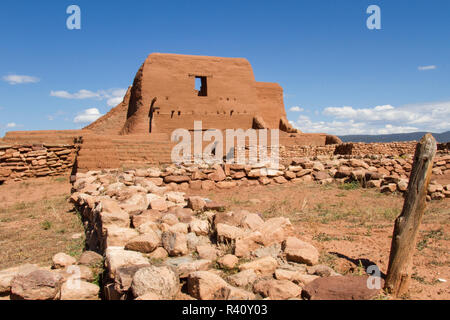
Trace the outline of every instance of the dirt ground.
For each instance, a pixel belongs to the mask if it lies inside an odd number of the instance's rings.
[[[364,189],[355,184],[340,186],[334,184],[323,186],[316,184],[286,184],[278,185],[260,186],[210,192],[194,192],[210,199],[225,203],[230,210],[244,209],[251,212],[260,213],[266,218],[278,216],[288,217],[293,224],[296,236],[315,245],[321,253],[321,262],[330,266],[342,274],[353,273],[363,274],[369,265],[377,264],[383,275],[387,270],[394,220],[401,212],[404,198],[399,194],[382,194],[374,190]],[[422,223],[413,261],[414,265],[410,293],[402,299],[450,299],[450,262],[449,258],[450,238],[450,198],[440,201],[433,201],[429,203]],[[382,296],[387,299],[392,297]]]
[[[226,203],[230,210],[245,209],[251,212],[261,213],[265,218],[279,216],[288,217],[293,224],[296,236],[315,245],[321,253],[321,262],[330,266],[340,273],[364,273],[367,266],[375,264],[385,273],[387,268],[394,220],[401,211],[404,199],[398,194],[382,194],[374,190],[360,188],[357,184],[323,186],[313,183],[309,184],[293,184],[246,187],[231,190],[197,191],[190,193]],[[10,183],[0,186],[0,269],[26,263],[50,264],[53,254],[63,251],[76,256],[80,254],[83,248],[83,227],[77,214],[67,200],[70,193],[70,185],[67,177],[50,177]],[[450,263],[449,259],[450,229],[450,199],[428,203],[427,210],[421,228],[414,259],[414,270],[409,293],[404,299],[450,299]],[[439,182],[450,181],[449,177],[441,177]]]
[[[84,247],[84,230],[80,218],[67,201],[70,194],[70,185],[67,177],[49,177],[17,182],[10,182],[0,186],[0,270],[26,263],[33,263],[45,266],[50,265],[52,256],[59,252],[65,252],[74,256],[78,256]]]

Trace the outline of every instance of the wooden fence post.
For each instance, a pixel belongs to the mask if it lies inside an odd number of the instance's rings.
[[[413,165],[411,172],[406,196],[401,214],[396,218],[392,239],[388,270],[384,288],[390,293],[395,296],[400,296],[408,291],[412,270],[412,259],[416,244],[418,232],[426,206],[426,200],[427,190],[431,177],[431,173],[433,165],[433,160],[437,150],[436,142],[432,135],[427,133],[416,146]]]

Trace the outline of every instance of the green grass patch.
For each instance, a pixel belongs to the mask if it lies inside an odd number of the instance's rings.
[[[47,230],[51,229],[52,225],[52,223],[50,221],[46,220],[41,223],[41,227],[43,230]]]
[[[342,184],[338,186],[339,189],[344,190],[355,190],[361,188],[361,184],[357,181],[350,181],[352,182],[347,182]]]

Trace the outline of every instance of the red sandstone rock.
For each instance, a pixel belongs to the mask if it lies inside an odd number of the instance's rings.
[[[56,299],[62,283],[63,278],[59,275],[45,270],[37,270],[25,275],[21,275],[14,278],[11,283],[11,299],[36,300],[51,300]]]
[[[198,271],[190,274],[188,278],[187,286],[189,294],[197,299],[202,300],[206,300],[223,299],[224,292],[229,286],[222,278],[215,274],[211,272],[207,271]]]
[[[66,254],[61,252],[54,255],[52,259],[52,267],[55,269],[62,269],[68,266],[72,265],[76,263],[76,259]]]
[[[213,181],[205,180],[204,182],[203,180],[201,186],[202,190],[211,190],[215,188],[215,183]]]
[[[134,274],[131,287],[133,294],[137,297],[150,293],[156,294],[160,296],[164,299],[173,299],[179,289],[179,280],[175,273],[170,268],[163,266],[164,267],[149,266],[140,269]]]
[[[316,279],[304,287],[302,293],[302,297],[311,300],[368,300],[374,298],[381,291],[378,289],[368,289],[367,282],[368,277],[366,276],[358,277],[360,276],[334,276],[332,277],[325,277]],[[384,282],[381,278],[381,289]]]
[[[228,281],[233,285],[240,287],[247,287],[253,285],[253,283],[257,280],[258,276],[257,275],[253,269],[248,269],[235,274],[228,277]]]
[[[208,221],[198,219],[194,219],[190,222],[189,227],[190,231],[195,233],[197,235],[202,235],[206,236],[208,235],[210,231],[210,227]]]
[[[156,222],[162,215],[161,211],[150,209],[143,212],[139,215],[134,215],[132,218],[132,223],[134,228],[137,228],[142,225],[148,222]]]
[[[278,263],[274,258],[270,256],[265,256],[267,257],[260,258],[250,262],[242,264],[239,266],[239,270],[242,271],[251,269],[255,271],[256,274],[267,275],[272,275],[275,271],[277,267]]]
[[[267,246],[276,243],[281,243],[288,235],[291,230],[292,232],[292,225],[289,219],[282,217],[275,217],[277,218],[272,218],[265,221],[264,223],[258,230],[263,236],[262,240],[265,246]]]
[[[265,280],[259,281],[254,285],[254,290],[259,293],[264,297],[268,297],[274,300],[286,300],[290,298],[294,298],[299,296],[302,292],[301,288],[290,281],[286,280],[278,280],[273,279],[269,280]]]
[[[238,264],[239,260],[235,255],[227,254],[219,259],[218,262],[221,267],[228,269],[232,269]]]
[[[161,243],[161,238],[157,233],[153,231],[136,237],[129,240],[125,246],[125,249],[130,250],[136,251],[144,253],[149,253],[155,250]]]
[[[280,176],[276,177],[273,179],[276,183],[281,184],[287,183],[288,181],[283,176]]]
[[[218,241],[223,242],[231,241],[243,236],[246,232],[242,229],[234,226],[232,226],[222,223],[218,223],[216,226],[217,233],[217,237]]]
[[[166,201],[163,199],[154,199],[150,201],[150,209],[151,209],[159,211],[165,211],[168,209]]]
[[[381,186],[381,182],[383,181],[379,180],[371,180],[367,182],[366,185],[367,188],[380,188]]]
[[[61,287],[60,300],[98,300],[99,296],[100,286],[82,280],[78,281],[76,286],[71,285],[70,282],[65,282]]]
[[[221,166],[216,166],[215,172],[212,173],[208,175],[208,179],[212,180],[217,182],[225,180],[226,176],[224,171],[223,170]]]
[[[283,251],[285,252],[287,260],[305,264],[312,265],[317,264],[319,259],[319,253],[317,249],[312,245],[294,237],[288,237],[283,243]]]
[[[245,257],[249,256],[251,252],[259,248],[262,243],[263,239],[262,234],[257,231],[252,233],[244,235],[236,240],[235,245],[234,254],[239,257]]]
[[[78,264],[82,265],[91,266],[96,266],[103,262],[103,256],[95,252],[91,251],[84,251],[81,255],[79,259]]]
[[[202,181],[198,180],[194,181],[195,180],[191,180],[189,183],[189,187],[193,190],[201,190],[202,186]]]
[[[200,245],[196,247],[196,250],[200,258],[201,259],[211,260],[210,261],[216,260],[218,253],[217,249],[214,247],[210,245]]]
[[[391,193],[396,191],[397,187],[398,186],[394,183],[389,183],[389,184],[382,186],[380,191],[383,193]]]
[[[178,176],[175,176],[172,175],[164,177],[164,182],[167,183],[172,183],[172,182],[176,183],[189,182],[190,180],[191,179],[187,176],[181,176],[183,175]]]
[[[203,210],[205,208],[206,204],[206,203],[202,197],[196,196],[192,196],[188,198],[188,205],[187,203],[188,208],[190,208],[195,211]]]
[[[173,256],[184,255],[188,253],[187,242],[186,235],[181,233],[167,232],[163,232],[162,237],[162,242],[164,249],[168,252],[170,256]]]
[[[225,209],[225,205],[222,203],[215,201],[209,201],[211,202],[206,202],[205,208],[203,209],[207,210],[224,211]]]

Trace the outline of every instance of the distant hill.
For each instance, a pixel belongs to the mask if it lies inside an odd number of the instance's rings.
[[[354,135],[338,136],[344,142],[363,142],[367,143],[380,142],[387,142],[410,141],[417,141],[421,139],[427,132],[414,132],[410,133],[391,134],[379,135]],[[442,133],[432,133],[432,134],[438,143],[450,142],[450,131]]]

